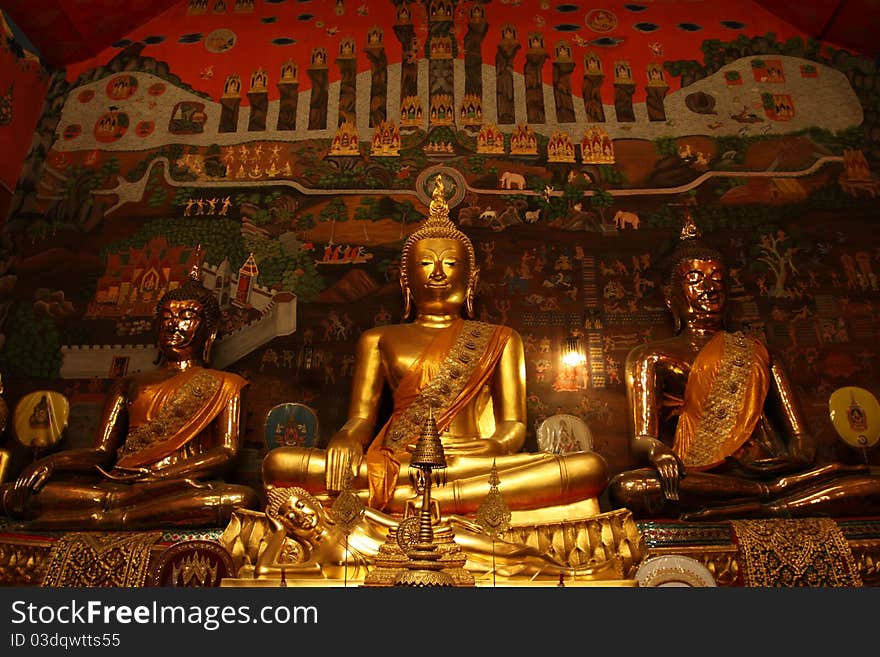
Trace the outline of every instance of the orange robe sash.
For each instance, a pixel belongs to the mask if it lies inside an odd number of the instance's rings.
[[[142,467],[156,462],[174,453],[200,434],[220,414],[248,382],[236,374],[196,367],[188,369],[164,381],[150,386],[153,397],[146,408],[144,422],[130,427],[116,465],[120,467]]]
[[[511,333],[507,327],[459,319],[445,329],[439,331],[420,357],[403,377],[394,393],[394,413],[371,443],[366,455],[369,490],[369,506],[382,510],[386,507],[396,488],[401,464],[400,457],[417,439],[423,423],[432,408],[438,430],[442,433],[463,408],[472,402],[493,373]]]
[[[769,356],[765,346],[757,340],[738,333],[719,331],[702,348],[695,359],[687,381],[681,414],[677,424],[673,448],[688,469],[705,470],[717,466],[735,452],[748,440],[761,416],[770,381]]]

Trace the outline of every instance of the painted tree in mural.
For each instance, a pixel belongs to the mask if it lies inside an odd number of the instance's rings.
[[[760,245],[760,251],[757,257],[758,262],[762,263],[768,268],[775,278],[773,285],[769,292],[769,296],[779,298],[788,296],[785,285],[789,274],[795,275],[798,271],[792,260],[799,249],[788,244],[788,237],[784,231],[779,230],[774,234],[765,234],[761,236]]]
[[[319,214],[319,220],[322,222],[331,222],[331,227],[329,241],[330,245],[334,243],[334,237],[335,227],[337,222],[343,222],[348,220],[347,209],[344,202],[340,198],[335,197],[323,208]]]
[[[605,223],[605,211],[613,204],[613,196],[608,192],[604,190],[596,190],[590,198],[590,206],[599,213],[602,223]]]
[[[367,230],[367,223],[381,218],[378,209],[378,200],[371,198],[362,200],[361,205],[356,208],[353,218],[361,221],[363,233],[364,243],[369,242],[370,239]]]
[[[32,306],[22,302],[14,309],[8,326],[6,342],[0,356],[0,367],[5,375],[13,376],[50,378],[58,376],[61,365],[61,342],[60,333],[54,320],[46,317],[38,317]]]
[[[391,218],[400,223],[400,238],[404,239],[407,222],[417,221],[421,221],[422,215],[416,209],[412,202],[408,201],[400,203],[395,203],[391,214]]]

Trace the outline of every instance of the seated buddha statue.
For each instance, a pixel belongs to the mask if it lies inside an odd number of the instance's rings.
[[[837,463],[815,465],[815,446],[794,389],[782,364],[759,339],[724,329],[727,295],[727,273],[721,254],[704,243],[688,212],[679,242],[672,253],[668,283],[664,286],[666,302],[673,315],[676,336],[636,346],[626,357],[626,385],[633,455],[649,467],[623,472],[613,478],[608,488],[611,502],[629,508],[635,517],[681,517],[685,519],[827,515],[859,515],[880,511],[880,477],[871,476],[868,467]]]
[[[237,375],[207,368],[211,350],[218,331],[220,312],[216,297],[200,283],[196,270],[184,284],[167,292],[157,304],[158,345],[163,364],[155,370],[122,377],[115,382],[104,406],[95,446],[63,450],[38,459],[24,468],[15,480],[0,486],[0,511],[27,522],[28,528],[56,530],[116,530],[166,527],[221,526],[227,523],[234,508],[256,506],[257,494],[248,487],[225,483],[221,479],[237,457],[240,441],[241,392],[247,381]]]
[[[526,435],[526,387],[523,343],[517,332],[508,327],[464,319],[473,315],[474,294],[479,273],[471,240],[450,221],[441,177],[436,179],[428,218],[406,241],[402,251],[400,282],[404,298],[404,319],[415,313],[414,321],[375,327],[364,332],[358,339],[348,419],[323,448],[280,447],[271,451],[263,461],[263,480],[268,492],[277,487],[299,486],[325,502],[339,492],[350,475],[352,488],[373,508],[400,517],[408,500],[415,496],[408,460],[425,418],[433,411],[447,459],[446,485],[437,487],[434,495],[444,514],[473,514],[486,495],[488,475],[494,462],[503,483],[504,498],[514,514],[527,510],[532,521],[558,514],[570,518],[573,504],[582,515],[599,512],[597,497],[607,485],[607,465],[599,454],[588,452],[559,455],[521,452]],[[386,386],[393,394],[393,412],[378,432],[380,399]]]

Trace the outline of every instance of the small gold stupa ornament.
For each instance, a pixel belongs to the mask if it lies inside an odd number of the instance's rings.
[[[431,407],[423,426],[410,461],[410,467],[417,470],[417,490],[422,494],[422,503],[418,515],[411,516],[400,523],[397,533],[397,541],[407,556],[408,560],[394,582],[394,586],[429,587],[450,587],[457,586],[454,578],[444,570],[445,565],[441,560],[442,555],[434,541],[433,531],[431,493],[432,471],[445,469],[447,465],[443,448]]]

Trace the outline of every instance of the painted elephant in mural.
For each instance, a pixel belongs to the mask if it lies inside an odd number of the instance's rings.
[[[509,171],[506,171],[501,174],[500,179],[501,189],[525,189],[526,186],[525,177],[521,174]]]

